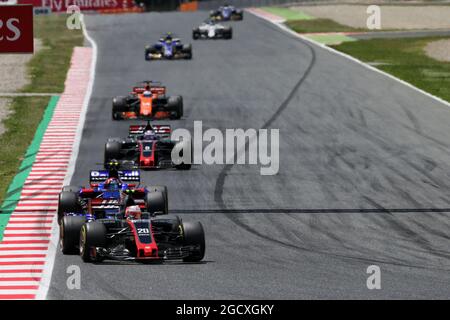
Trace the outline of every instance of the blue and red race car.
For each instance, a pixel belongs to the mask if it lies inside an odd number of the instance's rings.
[[[226,4],[223,6],[219,7],[219,9],[211,11],[210,14],[210,18],[215,21],[222,21],[239,20],[243,20],[243,11],[231,5]]]
[[[168,210],[168,201],[167,188],[164,186],[140,186],[140,174],[139,170],[117,170],[119,162],[111,162],[109,170],[90,170],[90,185],[86,187],[64,186],[59,196],[58,209],[58,220],[61,224],[65,216],[81,216],[86,220],[93,220],[103,218],[113,218],[122,214],[125,207],[131,205],[137,205],[148,212],[155,214],[167,214]]]
[[[152,45],[145,46],[145,60],[149,61],[152,60],[159,60],[188,59],[192,59],[192,48],[191,44],[183,44],[179,38],[174,38],[171,33],[167,33],[167,34],[159,39],[159,41]]]

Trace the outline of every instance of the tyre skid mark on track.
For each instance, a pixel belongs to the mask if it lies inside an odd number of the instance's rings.
[[[334,257],[352,261],[362,261],[366,263],[375,263],[416,268],[421,269],[431,269],[445,271],[449,271],[440,265],[411,264],[400,261],[372,258],[367,258],[356,255],[349,255],[303,246],[293,244],[287,241],[283,241],[269,236],[265,233],[260,232],[248,225],[240,221],[239,217],[234,214],[233,209],[228,209],[223,199],[223,190],[226,177],[228,172],[232,169],[233,165],[226,165],[220,173],[216,181],[214,196],[215,201],[221,209],[217,212],[230,213],[225,215],[229,220],[249,233],[266,240],[291,249],[317,254],[323,254]],[[302,38],[297,37],[277,27],[271,23],[264,22],[262,25],[280,33],[305,45],[310,49],[313,57],[308,68],[305,73],[293,89],[286,99],[279,107],[269,120],[263,125],[262,129],[266,129],[279,117],[303,82],[307,77],[315,62],[315,49],[310,43]],[[348,213],[372,213],[392,215],[392,213],[408,213],[423,212],[427,213],[431,212],[438,213],[448,212],[448,208],[398,209],[389,209],[378,206],[376,209],[343,209]],[[277,213],[293,214],[294,213],[303,213],[307,214],[316,213],[340,213],[340,209],[312,209],[313,211],[295,209],[294,212],[282,209],[280,210],[273,210]],[[426,243],[423,246],[427,251],[441,257],[448,258],[448,254],[434,249]],[[253,209],[238,213],[257,213],[253,210],[261,210],[259,209]],[[248,141],[244,147],[248,149]],[[392,217],[391,222],[395,219]],[[324,192],[329,193],[325,189]]]
[[[316,55],[313,47],[305,41],[300,41],[300,43],[307,47],[311,54],[311,58],[307,68],[286,98],[275,111],[269,119],[262,125],[261,129],[268,129],[281,115],[283,111],[287,108],[293,97],[307,78],[316,62]],[[223,199],[224,184],[228,172],[232,169],[233,165],[226,165],[222,170],[216,180],[214,195],[214,200],[222,210],[229,210],[226,205]],[[229,220],[238,226],[247,231],[270,242],[272,242],[298,250],[297,249],[310,251],[308,249],[292,245],[267,236],[268,235],[263,234],[243,223],[236,217],[232,215],[225,215]],[[265,21],[261,20],[261,25],[268,27],[288,37],[293,37],[269,25]],[[248,149],[248,140],[243,148]]]
[[[359,209],[351,208],[347,209],[321,208],[277,208],[272,209],[268,208],[238,209],[239,208],[227,209],[194,209],[190,210],[178,209],[170,210],[170,214],[249,214],[330,214],[353,213],[406,213],[450,213],[450,207],[448,208],[363,208]]]

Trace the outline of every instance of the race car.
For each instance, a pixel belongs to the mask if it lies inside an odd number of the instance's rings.
[[[193,39],[195,40],[203,38],[206,39],[232,39],[232,28],[229,26],[225,26],[221,24],[216,23],[212,20],[208,20],[200,25],[199,27],[193,29]]]
[[[181,170],[189,170],[191,167],[191,163],[174,164],[171,155],[173,149],[178,146],[180,150],[184,147],[187,142],[170,140],[171,128],[169,125],[151,125],[149,121],[146,125],[131,125],[129,128],[129,133],[128,137],[124,139],[120,138],[109,138],[105,145],[104,156],[104,161],[105,165],[114,159],[120,163],[139,167],[143,169],[175,168]]]
[[[104,170],[90,170],[90,182],[89,187],[65,186],[59,194],[58,209],[58,223],[62,221],[64,216],[80,216],[87,221],[105,218],[113,218],[120,214],[129,204],[137,205],[153,214],[168,214],[168,195],[166,186],[140,186],[140,174],[139,170],[118,170],[119,166],[119,161],[114,161],[109,164],[108,169]]]
[[[205,253],[205,237],[201,222],[184,222],[177,216],[156,217],[147,212],[143,212],[138,206],[128,206],[122,219],[100,219],[88,222],[77,216],[65,216],[62,226],[61,246],[64,246],[65,251],[74,253],[78,251],[84,262],[100,262],[106,259],[122,261],[128,261],[147,262],[179,259],[188,262],[197,262],[203,260]]]
[[[173,38],[172,34],[170,32],[164,36],[160,38],[158,42],[152,45],[145,46],[145,60],[149,61],[152,60],[159,60],[166,59],[164,60],[181,59],[192,59],[192,48],[191,44],[183,44],[179,38]]]
[[[133,88],[132,92],[127,96],[120,96],[113,98],[112,107],[112,116],[113,120],[133,119],[163,119],[167,118],[172,119],[180,119],[183,115],[183,101],[182,96],[166,96],[166,87],[162,86],[159,82],[147,81],[143,81]]]
[[[243,11],[232,6],[227,4],[223,5],[225,6],[220,6],[218,10],[214,10],[210,12],[210,18],[216,21],[222,21],[239,20],[243,20]]]

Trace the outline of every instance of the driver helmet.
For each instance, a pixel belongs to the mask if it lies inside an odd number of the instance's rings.
[[[143,97],[150,98],[152,97],[152,95],[151,91],[147,90],[143,92]]]
[[[141,219],[141,217],[142,213],[140,208],[138,205],[134,205],[126,208],[125,213],[125,218],[130,220]]]
[[[104,184],[105,189],[112,191],[115,191],[120,190],[120,183],[118,179],[114,178],[110,178],[106,180]]]
[[[156,137],[155,133],[151,130],[148,130],[144,132],[143,139],[146,140],[155,140],[156,138]]]
[[[172,41],[173,37],[172,39],[172,34],[169,32],[168,34],[167,32],[166,39],[164,40],[168,41]]]

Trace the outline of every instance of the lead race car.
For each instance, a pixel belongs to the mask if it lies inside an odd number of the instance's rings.
[[[148,121],[146,125],[131,125],[129,128],[129,133],[128,137],[124,139],[120,138],[109,138],[105,145],[104,156],[104,161],[105,165],[113,159],[121,164],[129,165],[139,167],[143,169],[175,168],[181,170],[190,170],[192,162],[176,164],[172,161],[172,151],[176,146],[180,150],[186,150],[190,142],[170,140],[171,128],[169,125],[152,125]]]
[[[210,14],[210,18],[216,21],[222,21],[239,20],[243,20],[243,11],[235,7],[228,4],[224,4],[226,5],[219,7],[219,9],[211,11]]]
[[[152,60],[162,60],[185,59],[192,59],[192,48],[191,44],[183,44],[179,38],[174,38],[171,33],[167,33],[167,34],[159,39],[159,41],[152,45],[145,46],[145,60],[149,61]]]
[[[225,26],[221,24],[216,23],[212,20],[207,20],[198,27],[193,29],[193,40],[202,39],[232,39],[232,28],[229,26]]]
[[[76,253],[76,248],[84,262],[100,262],[106,259],[125,261],[134,261],[143,262],[167,260],[181,259],[186,262],[198,262],[204,258],[205,250],[205,237],[203,228],[200,222],[185,222],[177,216],[171,216],[157,217],[147,212],[143,211],[137,206],[130,206],[125,209],[124,214],[113,219],[99,219],[86,222],[76,216],[64,217],[68,222],[64,233],[61,237],[61,242]]]
[[[161,83],[148,80],[140,82],[135,86],[130,94],[126,96],[118,96],[112,99],[112,116],[113,120],[133,119],[180,119],[183,115],[184,110],[182,96],[166,96],[166,87],[161,85]]]

